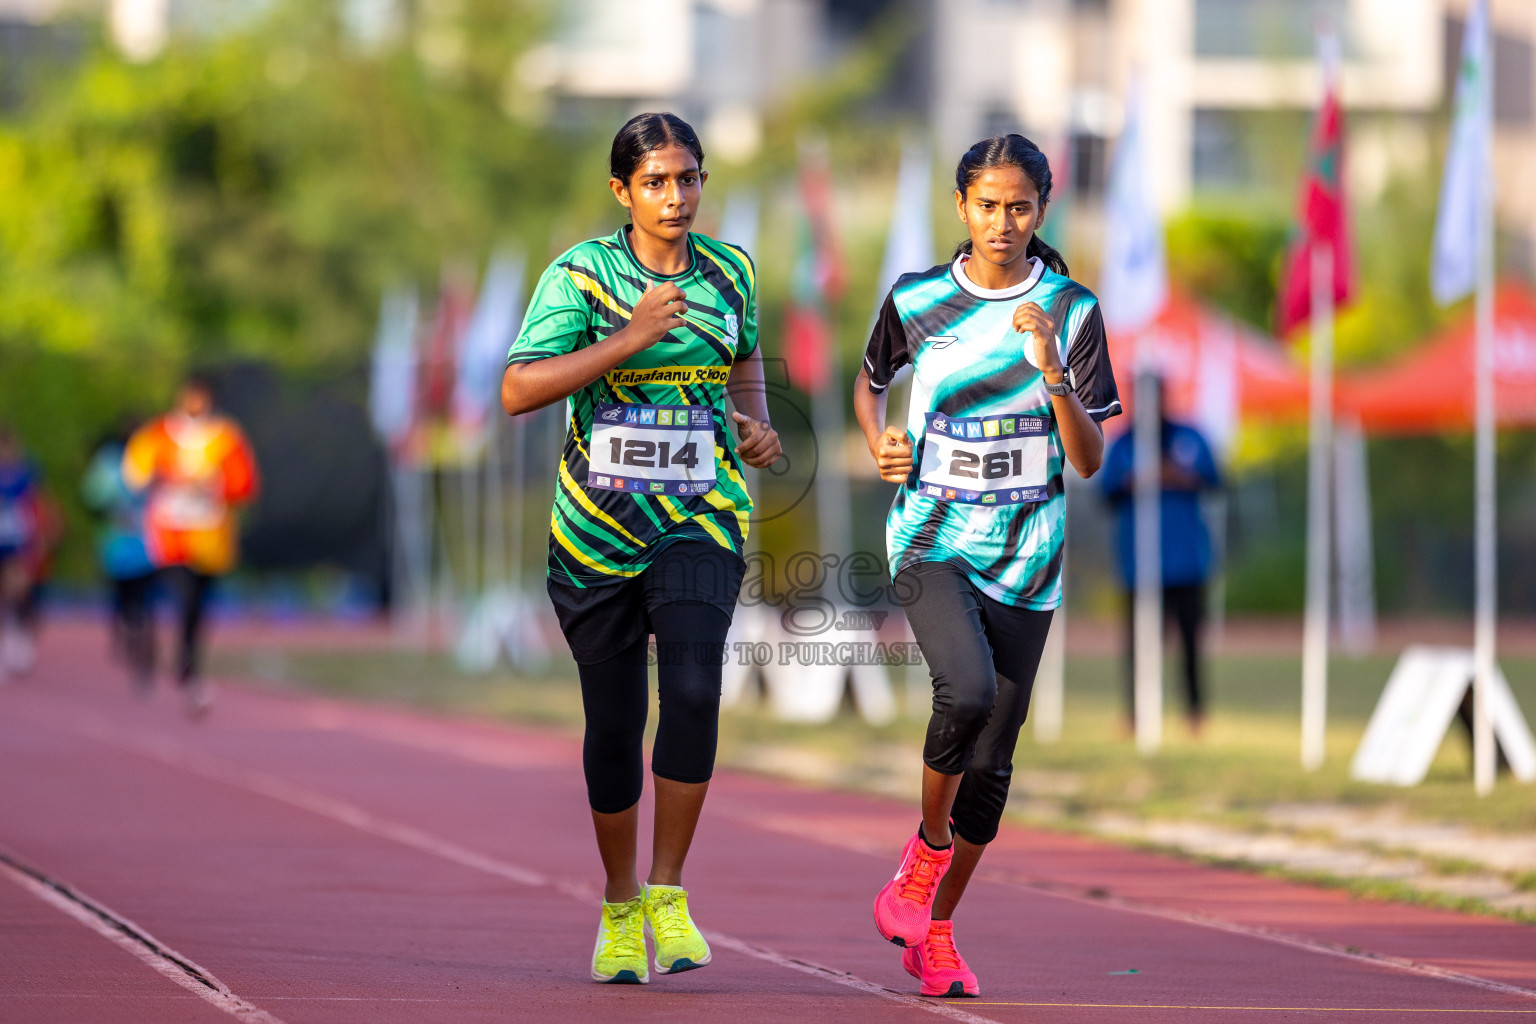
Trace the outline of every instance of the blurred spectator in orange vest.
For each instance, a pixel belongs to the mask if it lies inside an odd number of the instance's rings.
[[[231,571],[238,560],[237,507],[253,499],[259,487],[257,469],[251,448],[239,426],[215,412],[212,386],[207,380],[193,376],[181,387],[174,410],[142,427],[131,436],[123,456],[123,477],[130,489],[146,492],[145,541],[150,556],[179,605],[180,645],[178,680],[188,716],[199,717],[208,710],[210,696],[201,678],[201,638],[204,613],[214,579]]]

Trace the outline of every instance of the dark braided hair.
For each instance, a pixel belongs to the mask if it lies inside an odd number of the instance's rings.
[[[649,153],[673,145],[680,146],[693,155],[702,168],[704,153],[696,132],[687,122],[670,112],[646,112],[634,116],[622,126],[614,138],[610,153],[610,175],[628,186],[639,165]]]
[[[956,190],[964,197],[970,187],[984,170],[994,167],[1007,166],[1017,167],[1036,185],[1042,209],[1049,202],[1053,183],[1052,173],[1047,158],[1036,144],[1024,136],[1015,133],[1001,136],[994,136],[977,142],[963,155],[956,168]],[[1060,253],[1034,233],[1028,244],[1025,255],[1039,258],[1049,269],[1058,274],[1068,276],[1067,264]],[[968,238],[957,245],[954,256],[972,253],[972,241]]]

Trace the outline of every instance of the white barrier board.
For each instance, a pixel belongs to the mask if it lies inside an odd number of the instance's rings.
[[[1470,649],[1412,645],[1403,652],[1388,680],[1350,767],[1355,779],[1405,786],[1421,783],[1472,681],[1473,657]],[[1517,780],[1536,781],[1536,743],[1501,670],[1496,669],[1487,698],[1494,734]]]

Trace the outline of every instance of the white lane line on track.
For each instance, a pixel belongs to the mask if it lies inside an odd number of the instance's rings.
[[[1187,911],[1182,911],[1113,895],[1099,896],[1000,870],[982,868],[976,876],[979,880],[1001,884],[1101,909],[1112,909],[1188,924],[1275,943],[1308,952],[1335,957],[1508,995],[1536,999],[1536,990],[1387,954],[1349,949],[1319,940],[1256,926],[1244,925]],[[867,855],[884,856],[889,852],[885,847],[857,838],[840,840],[795,820],[767,815],[749,815],[731,803],[721,807],[717,801],[715,813],[760,828]]]
[[[385,820],[355,805],[316,792],[267,773],[240,768],[163,741],[143,741],[100,728],[77,723],[75,730],[106,744],[153,759],[207,779],[262,795],[376,836],[525,886],[551,888],[590,907],[596,893],[579,883],[558,882],[542,874],[468,849],[416,828]],[[900,993],[842,971],[790,957],[720,932],[708,932],[709,941],[756,959],[965,1024],[1000,1024],[995,1019],[967,1012],[952,1004]]]
[[[17,860],[13,855],[0,851],[0,872],[37,897],[130,953],[157,972],[245,1024],[284,1024],[281,1020],[236,995],[209,971],[156,939],[142,928],[72,887],[68,886]]]

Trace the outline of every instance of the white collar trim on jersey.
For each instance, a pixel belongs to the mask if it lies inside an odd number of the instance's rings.
[[[1028,257],[1033,268],[1029,276],[1017,285],[1002,289],[989,289],[980,287],[971,280],[963,269],[963,264],[971,257],[967,254],[962,254],[955,259],[951,266],[951,274],[963,291],[975,297],[987,300],[1007,300],[1021,297],[1036,285],[1044,274],[1045,266],[1038,257]]]

